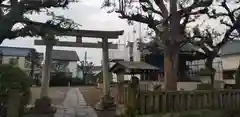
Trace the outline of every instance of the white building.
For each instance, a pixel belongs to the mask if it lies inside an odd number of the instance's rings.
[[[26,74],[35,76],[35,75],[37,71],[38,70],[38,72],[41,70],[36,68],[39,68],[41,59],[40,58],[38,62],[37,59],[34,59],[33,56],[38,54],[34,48],[13,47],[1,46],[0,46],[0,52],[1,56],[0,61],[1,64],[11,64],[17,66],[22,69],[22,70],[26,72]],[[32,70],[32,74],[30,74],[31,72]]]
[[[77,72],[79,72],[77,68],[77,63],[79,60],[79,58],[76,52],[77,51],[61,50],[53,50],[52,55],[52,61],[53,69],[52,67],[53,72],[63,72],[70,73],[73,78],[76,77],[78,77],[79,73]]]
[[[221,50],[221,58],[223,65],[223,78],[225,82],[229,84],[233,84],[235,83],[234,76],[237,69],[240,63],[240,40],[234,40],[224,45]]]

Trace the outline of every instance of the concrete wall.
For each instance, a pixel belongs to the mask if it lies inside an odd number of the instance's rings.
[[[199,82],[178,82],[177,85],[178,90],[184,89],[183,90],[189,91],[197,89],[197,85],[201,83]]]

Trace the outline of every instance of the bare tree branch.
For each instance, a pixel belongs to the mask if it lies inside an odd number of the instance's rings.
[[[151,1],[149,0],[140,0],[140,5],[141,5],[144,12],[146,12],[150,10],[154,13],[159,14],[157,15],[163,16],[162,12],[158,10],[155,9]],[[146,6],[142,3],[146,3],[150,6],[148,7]]]
[[[135,21],[143,23],[148,24],[149,27],[157,31],[159,29],[156,29],[156,26],[161,23],[159,22],[161,21],[155,20],[152,18],[150,18],[146,16],[144,16],[140,14],[135,14],[137,15],[133,14],[130,16],[125,14],[124,12],[120,11],[116,11],[116,12],[121,14],[121,16],[118,16],[122,19],[126,19]]]
[[[229,17],[232,22],[235,22],[234,13],[235,12],[231,12],[226,2],[228,1],[224,0],[221,4],[222,7],[226,10]]]
[[[161,15],[165,18],[169,17],[168,16],[168,12],[169,13],[167,9],[165,3],[164,5],[164,0],[154,0],[156,4],[159,8],[161,11],[163,15]]]

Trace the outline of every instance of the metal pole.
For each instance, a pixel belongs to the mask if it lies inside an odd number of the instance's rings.
[[[50,78],[51,69],[52,57],[53,44],[49,41],[46,41],[45,57],[44,70],[42,77],[42,86],[41,95],[39,96],[43,97],[47,97],[48,95],[49,84]]]
[[[108,47],[108,39],[106,38],[102,38],[102,47],[103,61],[102,66],[103,64],[103,90],[104,96],[110,95],[109,85],[110,81],[109,76],[109,62]]]

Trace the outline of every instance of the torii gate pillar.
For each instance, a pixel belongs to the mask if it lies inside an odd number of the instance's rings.
[[[48,93],[50,78],[51,72],[52,54],[53,46],[56,42],[56,40],[51,40],[43,39],[45,40],[44,42],[46,46],[45,53],[45,58],[43,70],[44,70],[42,76],[42,84],[41,87],[42,85],[41,89],[42,88],[40,96],[43,97],[48,97]]]
[[[108,47],[109,49],[108,44],[108,39],[106,38],[102,38],[102,52],[103,64],[102,62],[103,68],[103,92],[104,96],[110,96],[110,89],[108,88],[110,88],[109,84],[110,86],[109,71],[109,58]]]

